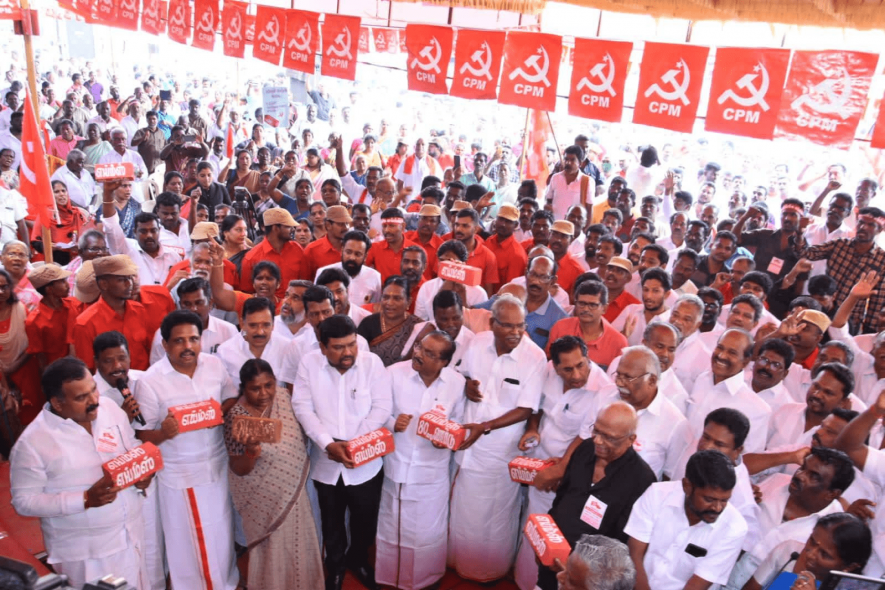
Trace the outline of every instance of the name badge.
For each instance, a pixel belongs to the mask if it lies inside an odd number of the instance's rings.
[[[116,453],[118,445],[118,440],[112,429],[108,428],[101,432],[96,441],[96,448],[99,453]]]
[[[599,529],[607,508],[607,504],[603,502],[594,496],[590,495],[582,510],[581,520],[597,530]]]
[[[766,270],[770,273],[775,274],[780,274],[782,268],[784,264],[784,260],[776,257],[773,257],[771,260],[769,265]]]

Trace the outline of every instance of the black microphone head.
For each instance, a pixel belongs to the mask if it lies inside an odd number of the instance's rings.
[[[800,557],[800,553],[795,551],[791,553],[790,558],[791,561],[796,561]]]
[[[128,387],[128,381],[127,379],[123,377],[119,377],[116,381],[115,386],[116,388],[121,390]]]

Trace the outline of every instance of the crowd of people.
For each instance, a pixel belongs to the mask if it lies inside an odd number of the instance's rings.
[[[0,265],[0,451],[10,458],[12,502],[19,515],[40,517],[49,565],[79,585],[112,572],[142,590],[173,588],[341,589],[347,570],[368,587],[418,589],[436,586],[449,568],[463,578],[487,584],[510,577],[520,589],[760,589],[786,573],[794,590],[812,589],[832,571],[885,575],[885,427],[885,217],[876,174],[834,161],[817,172],[772,162],[763,171],[730,153],[637,143],[606,150],[601,129],[589,126],[547,152],[549,176],[526,180],[524,138],[415,122],[397,127],[384,111],[366,108],[357,93],[337,100],[318,82],[283,127],[268,126],[254,101],[212,91],[206,79],[168,84],[148,72],[128,98],[93,69],[59,80],[55,68],[42,76],[39,115],[50,127],[49,156],[58,220],[45,234],[16,190],[21,159],[22,85],[12,68],[0,118]],[[121,490],[102,470],[102,464],[149,441],[161,450],[164,467],[156,475]],[[549,514],[573,550],[568,560],[542,566],[521,530],[531,514]],[[225,417],[217,427],[183,430],[171,407],[216,401]],[[465,439],[452,449],[418,435],[420,416],[429,413],[463,426]],[[352,455],[347,442],[382,428],[392,432],[395,451],[364,463]],[[241,417],[271,418],[280,424],[278,442],[261,442],[234,426]],[[520,455],[548,461],[529,486],[512,480],[508,463]],[[134,177],[98,183],[92,175],[95,164],[131,162]]]

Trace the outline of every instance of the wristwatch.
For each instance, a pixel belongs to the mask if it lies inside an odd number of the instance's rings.
[[[491,433],[492,432],[492,428],[489,426],[487,422],[485,423],[483,423],[484,431],[483,430],[483,435],[487,435]]]

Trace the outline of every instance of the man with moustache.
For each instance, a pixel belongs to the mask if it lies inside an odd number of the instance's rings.
[[[551,228],[555,222],[553,214],[549,211],[542,209],[537,211],[532,215],[531,222],[531,236],[520,243],[527,252],[538,245],[547,246],[549,241]]]
[[[708,287],[703,287],[698,289],[697,295],[704,302],[704,310],[698,330],[701,334],[703,340],[705,334],[712,332],[719,326],[718,321],[723,304],[724,299],[722,293],[715,289]]]
[[[608,290],[609,298],[609,304],[604,316],[607,321],[614,322],[626,308],[632,305],[640,304],[640,301],[626,291],[626,287],[632,278],[633,266],[631,260],[618,256],[611,258],[606,266],[606,270],[603,282]]]
[[[546,349],[548,343],[550,332],[557,322],[567,317],[566,313],[550,294],[551,289],[557,282],[558,265],[554,260],[546,256],[536,256],[530,261],[525,275],[527,296],[526,305],[526,326],[527,334],[540,349]]]
[[[684,242],[684,247],[691,249],[700,255],[704,255],[705,250],[704,245],[707,239],[710,229],[703,221],[697,220],[693,220],[688,223],[688,229],[685,235]]]
[[[447,333],[455,343],[456,348],[449,365],[456,370],[460,365],[467,349],[475,334],[464,325],[464,303],[457,291],[445,290],[438,292],[434,297],[432,302],[433,316],[432,326],[436,329]]]
[[[433,298],[440,292],[447,290],[453,290],[458,292],[463,304],[470,307],[488,302],[488,296],[483,288],[478,286],[465,285],[438,277],[421,282],[421,287],[413,298],[415,302],[414,313],[423,319],[430,321],[432,317],[432,306]],[[453,239],[445,242],[438,248],[437,255],[439,261],[466,264],[468,257],[467,249],[462,242]]]
[[[276,374],[280,374],[286,342],[276,337],[273,330],[274,322],[274,304],[268,299],[261,297],[253,297],[245,302],[240,320],[241,334],[229,339],[218,347],[216,356],[222,361],[232,381],[238,389],[240,385],[239,376],[240,369],[246,361],[254,358],[261,359],[269,363]]]
[[[613,257],[622,255],[623,251],[623,245],[610,231],[600,237],[596,248],[595,261],[596,270],[601,280],[605,281],[607,268],[609,262]]]
[[[67,341],[67,330],[75,320],[81,307],[75,298],[69,297],[70,291],[68,280],[72,273],[55,264],[47,263],[30,271],[27,275],[27,279],[41,297],[35,310],[28,314],[25,323],[25,331],[27,335],[27,353],[37,357],[37,363],[41,372],[49,363],[70,354],[70,346]]]
[[[670,235],[655,242],[662,246],[670,252],[677,251],[685,246],[686,231],[690,220],[689,215],[685,212],[676,211],[672,214],[669,221]]]
[[[601,223],[604,214],[606,210],[617,208],[617,198],[621,190],[627,187],[627,182],[622,176],[616,176],[611,179],[606,195],[597,199],[593,202],[593,208],[590,223],[593,224]]]
[[[600,240],[603,236],[610,235],[610,230],[601,224],[593,224],[586,229],[586,238],[582,250],[582,254],[576,254],[575,257],[577,261],[581,266],[584,271],[597,271],[599,265],[596,258],[597,250],[600,244]]]
[[[670,278],[662,268],[652,268],[647,270],[641,275],[642,295],[642,303],[637,303],[626,307],[612,323],[612,327],[625,335],[629,344],[634,345],[639,344],[646,326],[655,318],[669,311],[666,300],[670,292]]]
[[[364,232],[356,230],[350,230],[342,237],[341,261],[319,268],[314,279],[315,281],[323,271],[332,268],[344,269],[351,281],[347,287],[348,299],[359,306],[369,303],[374,303],[380,301],[381,283],[381,274],[373,268],[365,264],[368,253],[372,246],[372,242]]]
[[[721,334],[728,328],[740,329],[748,332],[751,336],[755,333],[764,312],[764,306],[758,298],[751,294],[745,293],[736,297],[732,302],[726,314],[720,314],[720,318],[725,315],[725,324],[717,323],[711,331],[702,334],[701,339],[705,346],[712,350]]]
[[[294,280],[289,283],[278,314],[274,320],[274,333],[286,343],[291,342],[299,333],[306,323],[304,304],[302,298],[305,291],[313,285],[310,281]]]
[[[514,238],[521,243],[528,239],[532,239],[531,229],[533,216],[539,209],[539,205],[536,199],[533,198],[521,197],[517,205],[519,212],[519,225],[514,232]]]
[[[501,285],[508,283],[525,272],[527,261],[527,253],[515,239],[514,232],[519,221],[519,211],[513,205],[505,204],[499,208],[495,224],[495,235],[489,238],[487,242],[488,247],[497,259],[499,280]]]
[[[680,333],[680,340],[673,364],[673,368],[675,375],[681,383],[693,383],[694,379],[704,370],[703,365],[697,362],[697,358],[706,358],[711,353],[701,339],[699,329],[705,309],[704,302],[695,295],[682,295],[676,301],[669,314],[669,323],[678,329]]]
[[[779,230],[761,229],[746,232],[742,229],[747,221],[756,211],[752,204],[738,221],[734,229],[734,234],[738,236],[738,245],[755,248],[754,257],[757,269],[768,274],[773,281],[777,281],[787,275],[799,259],[796,254],[796,246],[808,220],[805,216],[805,204],[801,199],[787,198],[781,203],[781,226]]]
[[[437,250],[444,241],[438,232],[442,220],[440,206],[424,202],[417,215],[417,225],[415,231],[406,232],[405,237],[423,248],[426,254],[428,262],[424,275],[425,280],[431,280],[437,273]],[[434,187],[429,187],[422,191],[422,196],[426,193],[434,194],[435,197],[442,197],[442,191]]]
[[[685,249],[670,252],[675,256],[675,260],[671,255],[671,260],[673,260],[673,266],[671,270],[672,290],[680,295],[696,295],[699,289],[690,279],[697,269],[700,257],[696,252],[688,248]]]
[[[424,277],[427,264],[427,258],[424,249],[419,246],[411,245],[403,249],[400,265],[400,275],[409,280],[410,284],[410,293],[419,291],[425,281]],[[415,308],[415,301],[412,297],[412,303],[408,312],[413,313]]]
[[[203,330],[201,336],[201,348],[208,354],[216,354],[220,345],[231,339],[240,336],[236,326],[224,320],[213,315],[214,303],[211,288],[207,280],[198,276],[181,281],[175,291],[178,298],[178,308],[196,313],[200,318],[203,324]],[[159,330],[154,335],[151,350],[151,364],[158,362],[165,354],[162,344],[162,336]]]
[[[776,414],[781,407],[793,403],[793,399],[783,382],[784,378],[788,373],[795,357],[795,353],[792,346],[784,340],[777,338],[772,338],[764,341],[759,347],[752,369],[745,377],[753,391],[772,408],[773,414]]]
[[[572,222],[559,220],[552,225],[548,246],[553,253],[556,264],[557,284],[567,293],[570,303],[573,299],[573,289],[575,281],[584,271],[575,258],[568,252],[575,231]]]
[[[243,259],[240,275],[240,288],[243,292],[252,293],[256,292],[253,282],[253,268],[264,262],[273,262],[280,271],[280,280],[274,295],[278,298],[282,298],[289,281],[297,279],[307,279],[307,261],[300,245],[292,239],[292,231],[297,224],[288,211],[280,208],[270,208],[263,213],[265,232],[265,239],[248,251]]]
[[[325,286],[333,293],[335,304],[335,314],[346,315],[352,319],[357,326],[361,323],[363,319],[372,314],[372,312],[360,306],[352,305],[349,300],[349,289],[350,279],[346,272],[340,268],[328,268],[319,274],[315,282],[316,286]]]
[[[327,209],[324,223],[326,231],[325,236],[309,244],[304,251],[308,277],[315,277],[318,273],[318,269],[339,262],[342,256],[343,240],[344,235],[348,233],[349,225],[353,220],[345,206],[341,205],[333,205]]]
[[[500,283],[497,259],[495,255],[476,234],[481,227],[479,215],[472,207],[458,211],[453,222],[453,238],[462,242],[468,250],[468,265],[482,270],[481,284],[487,293],[495,293],[494,287]]]
[[[373,267],[380,275],[381,285],[390,276],[400,274],[403,251],[406,247],[418,245],[404,237],[404,218],[402,210],[391,207],[384,210],[381,214],[382,233],[384,238],[382,242],[375,243],[368,252],[365,263],[368,267]]]
[[[25,430],[12,449],[10,473],[12,505],[19,515],[40,518],[49,564],[77,587],[112,572],[139,588],[151,588],[149,574],[144,559],[145,533],[141,497],[137,491],[149,487],[152,477],[120,491],[102,470],[102,464],[138,446],[127,415],[111,400],[99,395],[95,382],[82,360],[66,356],[50,364],[43,375],[41,383],[47,402],[38,416]]]

